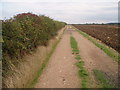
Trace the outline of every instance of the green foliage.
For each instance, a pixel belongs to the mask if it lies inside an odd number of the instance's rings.
[[[82,59],[81,58],[80,55],[76,55],[75,59],[78,60]]]
[[[104,88],[113,88],[113,86],[109,84],[109,81],[106,77],[102,71],[98,70],[93,70],[94,73],[96,77],[99,81],[103,87]]]
[[[71,35],[70,40],[72,51],[73,53],[77,53],[75,55],[75,59],[79,61],[76,63],[76,65],[79,69],[79,76],[81,77],[82,83],[81,81],[82,88],[87,89],[88,85],[88,75],[89,77],[88,73],[84,67],[84,60],[83,62],[79,54],[79,50],[77,42],[74,37],[72,37]]]
[[[56,35],[57,35],[58,30],[65,26],[65,23],[63,22],[55,21],[52,19],[46,16],[40,16],[30,13],[21,13],[23,14],[19,14],[10,19],[6,20],[5,19],[2,23],[3,37],[4,42],[3,45],[3,70],[8,70],[9,66],[13,64],[13,65],[17,65],[16,64],[21,61],[17,61],[18,59],[23,57],[26,53],[30,53],[32,51],[39,45],[43,45],[47,46],[48,45],[48,41]]]
[[[71,43],[70,41],[72,50],[73,53],[77,53],[78,55],[79,51],[78,47],[77,42],[74,38],[74,37],[71,36],[70,39]]]
[[[80,61],[77,63],[76,64],[79,68],[79,76],[80,76],[82,80],[82,84],[81,82],[82,85],[82,88],[88,88],[88,72],[85,70],[84,65],[84,61]]]

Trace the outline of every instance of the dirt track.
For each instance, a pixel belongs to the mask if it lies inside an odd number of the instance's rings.
[[[82,58],[82,59],[85,63],[85,67],[89,73],[90,75],[90,81],[91,85],[88,87],[96,88],[94,87],[99,87],[97,82],[95,78],[94,77],[93,73],[93,69],[96,69],[101,70],[106,73],[106,74],[113,82],[117,82],[118,68],[118,66],[116,62],[114,61],[102,51],[98,48],[92,43],[81,35],[76,31],[74,31],[74,28],[71,28],[67,27],[67,28],[63,35],[61,40],[49,61],[48,65],[39,79],[39,81],[35,87],[38,88],[80,88],[81,86],[80,77],[79,79],[78,73],[78,69],[75,64],[76,62],[73,55],[71,54],[70,39],[70,35],[74,36],[78,43],[78,46],[80,50],[80,54]]]
[[[78,74],[78,68],[74,65],[76,62],[76,61],[72,55],[71,51],[70,42],[70,35],[69,31],[66,30],[63,35],[61,40],[53,54],[51,58],[50,59],[48,66],[47,66],[45,71],[43,73],[39,79],[39,81],[36,86],[36,88],[80,88],[80,80]]]

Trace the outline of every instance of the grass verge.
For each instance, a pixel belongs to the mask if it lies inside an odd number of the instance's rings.
[[[108,79],[106,77],[102,71],[98,70],[93,70],[93,71],[95,75],[95,76],[100,83],[103,88],[116,88],[114,87],[110,84]]]
[[[46,57],[42,65],[38,71],[37,74],[33,80],[30,85],[26,86],[29,88],[34,88],[34,87],[38,81],[38,79],[42,73],[44,69],[47,65],[48,62],[50,58],[57,46],[60,41],[60,38],[52,47],[52,49],[48,55]]]
[[[120,56],[119,53],[116,53],[118,52],[111,49],[107,46],[104,44],[97,41],[93,38],[87,34],[77,29],[78,32],[89,40],[99,48],[105,52],[106,54],[112,58],[113,58],[113,60],[119,61],[120,60]]]
[[[88,74],[84,67],[84,60],[83,62],[79,54],[79,50],[78,47],[77,42],[74,37],[73,38],[71,35],[70,40],[72,51],[73,55],[75,52],[75,59],[79,61],[76,63],[76,64],[79,69],[79,76],[81,77],[82,83],[81,81],[82,88],[87,88],[88,86]]]
[[[79,51],[77,43],[75,39],[73,39],[75,38],[71,36],[70,38],[71,42],[72,53],[76,54],[74,53],[79,54]]]

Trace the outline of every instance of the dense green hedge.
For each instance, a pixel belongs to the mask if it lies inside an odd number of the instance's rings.
[[[4,20],[2,23],[3,37],[4,42],[3,45],[3,70],[8,70],[6,69],[10,68],[10,64],[14,64],[13,65],[18,63],[19,58],[21,58],[27,53],[28,53],[33,50],[39,45],[44,45],[46,46],[48,42],[48,40],[52,38],[56,35],[57,35],[58,30],[65,26],[65,23],[63,22],[56,21],[46,16],[40,16],[30,13],[21,13],[23,14],[19,14],[8,20]]]

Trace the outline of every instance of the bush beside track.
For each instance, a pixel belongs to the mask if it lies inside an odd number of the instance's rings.
[[[30,13],[21,13],[23,14],[19,14],[10,19],[2,21],[2,27],[3,33],[2,31],[3,37],[3,41],[4,39],[3,46],[3,60],[2,62],[4,67],[3,68],[3,76],[6,71],[10,70],[11,66],[16,65],[20,62],[24,56],[37,48],[37,46],[41,45],[46,46],[48,45],[48,41],[56,35],[57,35],[58,30],[59,30],[65,26],[67,24],[63,22],[56,21],[46,16],[40,15],[40,16]]]

